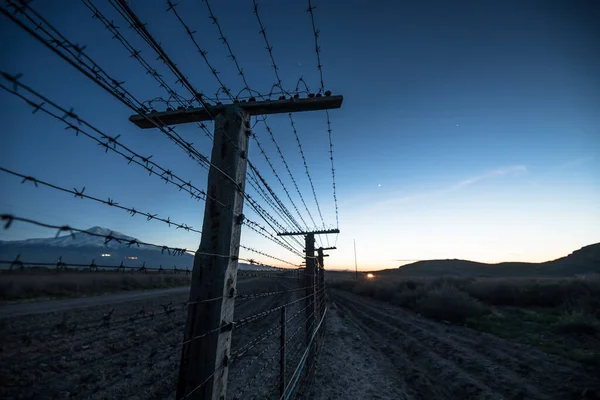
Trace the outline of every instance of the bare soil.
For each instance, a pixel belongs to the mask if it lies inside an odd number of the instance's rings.
[[[66,309],[62,303],[56,309],[45,302],[43,312],[10,315],[6,312],[0,321],[0,399],[174,399],[186,313],[185,303],[188,299],[188,293],[180,290],[155,291],[156,296],[149,299],[146,294],[140,297],[115,295],[115,301],[88,301],[85,308]],[[245,323],[238,329],[234,329],[229,383],[228,398],[275,397],[277,390],[280,312],[272,312]],[[250,278],[238,279],[239,294],[285,291],[275,295],[244,299],[237,304],[234,320],[239,320],[293,301],[304,296],[304,291],[287,291],[299,287],[296,279]],[[304,314],[297,312],[305,306],[302,300],[288,307],[288,319],[297,313],[298,317],[288,321],[288,329],[293,329],[304,320]],[[303,341],[290,341],[290,347],[297,346]]]
[[[600,379],[594,370],[579,363],[546,353],[530,346],[512,342],[464,327],[435,322],[399,307],[339,290],[329,290],[333,303],[327,325],[324,348],[310,397],[316,399],[532,399],[597,399],[600,394]]]
[[[317,356],[316,373],[311,370],[298,383],[298,398],[306,399],[596,399],[600,391],[598,375],[581,364],[522,345],[464,327],[435,322],[396,306],[341,291],[330,290],[331,302],[324,336],[317,343],[321,350]],[[42,313],[9,316],[5,313],[0,322],[0,399],[174,399],[186,314],[184,306],[188,293],[178,291],[156,292],[156,297],[117,297],[117,302],[92,302],[85,307],[71,309],[46,307]],[[286,327],[287,377],[288,383],[305,348],[306,311],[303,291],[298,280],[259,277],[239,279],[239,294],[283,292],[263,297],[241,298],[236,306],[235,321],[241,321],[234,329],[227,399],[279,399],[280,310],[264,314],[257,318],[243,319],[286,304]]]

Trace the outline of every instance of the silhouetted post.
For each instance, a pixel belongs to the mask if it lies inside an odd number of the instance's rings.
[[[215,118],[215,129],[204,216],[201,243],[194,259],[187,320],[182,350],[176,398],[220,400],[225,398],[233,321],[238,258],[240,241],[247,158],[248,138],[250,134],[248,114],[241,109],[230,107]],[[215,298],[219,300],[204,301]]]
[[[281,311],[281,318],[280,322],[281,326],[280,337],[280,379],[279,386],[280,396],[283,396],[284,394],[286,382],[286,350],[285,346],[286,342],[286,307],[284,306]]]
[[[316,251],[318,252],[317,259],[318,264],[317,277],[318,284],[317,287],[318,295],[319,303],[318,301],[319,317],[323,315],[325,307],[324,288],[324,252],[323,254],[324,249],[321,247]]]
[[[356,242],[354,238],[354,247],[355,263],[355,268],[356,278],[358,281],[358,275],[357,264],[356,247]]]
[[[314,254],[315,252],[315,241],[313,233],[308,233],[305,237],[305,258],[306,262],[305,273],[306,301],[306,344],[309,345],[315,326],[315,320],[317,313],[315,282],[315,269],[316,259]],[[307,368],[311,367],[313,360],[313,352],[312,349],[309,353],[307,363]]]

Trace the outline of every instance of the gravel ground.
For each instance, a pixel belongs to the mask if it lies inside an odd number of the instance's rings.
[[[323,399],[598,399],[600,394],[600,378],[580,364],[549,354],[528,346],[515,343],[463,327],[438,323],[397,307],[346,292],[330,290],[333,303],[328,320],[324,346],[310,398]]]
[[[64,303],[54,311],[26,315],[4,316],[0,320],[0,399],[114,399],[118,398],[139,399],[174,399],[186,313],[185,303],[188,295],[184,290],[156,292],[156,298],[126,296],[118,302],[102,300],[97,303],[93,301],[84,308],[64,309]],[[228,398],[268,398],[277,394],[277,378],[279,374],[279,328],[280,312],[272,312],[234,329],[229,381]],[[298,299],[304,296],[304,290],[288,291],[300,287],[296,279],[254,278],[238,279],[238,294],[284,291],[280,294],[244,300],[236,304],[235,321]],[[304,319],[303,299],[287,308],[288,338]],[[303,341],[290,340],[290,347],[299,346]]]

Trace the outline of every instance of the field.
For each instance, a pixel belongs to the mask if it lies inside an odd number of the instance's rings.
[[[596,367],[600,367],[600,275],[593,275],[576,278],[511,278],[389,278],[376,275],[373,279],[349,280],[332,280],[330,286],[406,308],[434,320],[466,326],[519,342],[529,344],[558,355]]]
[[[93,399],[116,398],[152,399],[175,398],[175,393],[188,296],[187,287],[47,302],[45,304],[56,305],[56,309],[32,312],[36,305],[28,302],[3,309],[1,324],[0,398],[45,399],[62,398]],[[275,312],[256,317],[239,324],[234,331],[229,374],[228,398],[255,396],[262,398],[277,397],[279,367],[278,362],[279,339],[277,325],[281,316]],[[266,277],[239,277],[238,286],[242,298],[236,306],[234,320],[239,321],[302,297],[304,293],[297,290],[297,280]],[[302,301],[288,307],[288,368],[293,371],[305,345],[304,340]],[[275,295],[253,298],[252,293],[279,292]],[[69,302],[73,308],[64,309]]]
[[[600,393],[600,382],[597,372],[587,365],[525,345],[466,327],[426,318],[402,307],[338,289],[330,289],[332,312],[328,321],[328,328],[312,395],[316,399],[499,399],[596,399]]]
[[[299,383],[301,389],[294,398],[324,399],[594,399],[600,397],[599,362],[600,336],[598,332],[598,277],[563,279],[433,279],[429,278],[349,280],[350,276],[329,274],[327,294],[328,316],[315,367]],[[43,301],[27,301],[3,305],[0,309],[1,358],[0,365],[0,398],[31,399],[95,399],[118,398],[153,399],[176,398],[175,394],[188,295],[187,286]],[[287,377],[294,371],[305,348],[305,303],[301,281],[257,273],[238,276],[239,299],[236,303],[227,399],[278,399],[280,312],[267,312],[292,302],[287,308]]]
[[[135,290],[175,287],[185,285],[189,285],[191,276],[184,273],[163,273],[151,272],[147,274],[136,272],[121,273],[117,272],[93,272],[72,270],[68,272],[59,272],[38,270],[12,273],[5,271],[0,272],[0,301],[8,301],[28,299],[42,297],[56,298],[67,297],[76,297]]]

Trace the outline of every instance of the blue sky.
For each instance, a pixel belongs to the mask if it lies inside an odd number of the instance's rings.
[[[402,264],[395,259],[463,258],[489,262],[512,260],[539,261],[556,258],[600,239],[600,46],[599,7],[594,1],[393,1],[315,1],[326,89],[344,96],[343,108],[331,112],[337,178],[341,235],[327,265],[338,268],[353,267],[353,238],[357,243],[360,268],[388,268]],[[104,154],[98,146],[63,129],[64,125],[31,111],[31,107],[0,89],[3,144],[0,148],[0,166],[69,188],[85,186],[87,192],[201,228],[204,203],[193,200],[112,154]],[[2,16],[0,50],[2,72],[23,73],[22,81],[63,106],[73,107],[79,116],[143,154],[152,154],[155,160],[203,189],[207,173],[158,132],[136,128],[127,119],[131,111]],[[175,230],[162,224],[44,188],[34,188],[2,173],[0,211],[49,222],[87,228],[98,224],[151,242],[197,249],[200,235]],[[74,42],[87,45],[84,51],[142,101],[165,94],[80,1],[32,2],[32,6]],[[314,92],[320,87],[307,2],[281,2],[259,1],[261,14],[285,88],[293,89],[301,75]],[[267,93],[276,79],[249,1],[215,1],[210,3],[253,89]],[[131,1],[132,8],[196,87],[211,97],[219,85],[164,1]],[[335,224],[325,116],[323,112],[294,114],[326,225]],[[201,1],[181,0],[178,9],[225,82],[235,93],[244,87]],[[268,116],[268,120],[314,217],[319,217],[287,115]],[[105,1],[94,3],[172,84],[175,80]],[[299,207],[300,202],[262,123],[254,128]],[[275,245],[244,230],[242,243],[295,262],[299,259]],[[0,240],[51,235],[51,231],[21,224],[0,233]],[[211,143],[195,126],[183,125],[176,130],[205,154],[210,154]],[[284,194],[253,143],[249,153],[282,200]]]

